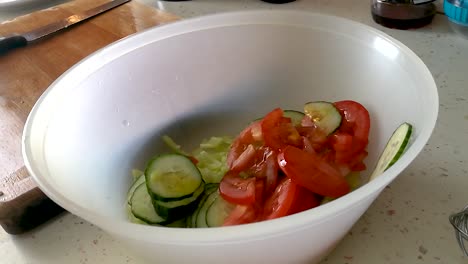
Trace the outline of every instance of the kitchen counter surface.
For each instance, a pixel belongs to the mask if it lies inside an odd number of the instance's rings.
[[[468,106],[468,40],[455,35],[450,28],[446,17],[442,14],[437,14],[432,24],[421,29],[404,31],[384,28],[374,23],[370,14],[370,0],[300,0],[289,4],[277,5],[265,3],[258,0],[195,0],[187,2],[172,2],[139,0],[149,5],[185,18],[221,12],[257,9],[296,9],[323,13],[348,18],[377,28],[394,37],[416,52],[430,69],[437,83],[440,99],[440,109],[438,123],[430,140],[421,154],[392,184],[388,186],[334,251],[322,264],[347,264],[440,263],[455,264],[468,263],[468,258],[464,257],[455,240],[453,229],[448,220],[450,214],[460,210],[468,203]],[[0,263],[13,264],[106,263],[118,264],[123,263],[136,264],[145,263],[100,229],[72,214],[64,213],[45,224],[23,235],[12,236],[0,229]],[[45,8],[64,2],[51,0],[43,1],[25,0],[16,6],[0,7],[0,22],[40,9]]]

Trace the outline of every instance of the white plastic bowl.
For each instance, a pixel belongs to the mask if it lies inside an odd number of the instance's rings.
[[[335,17],[296,11],[253,11],[215,15],[187,20],[151,29],[124,39],[95,53],[72,68],[51,85],[34,107],[26,123],[23,140],[23,149],[26,166],[40,187],[50,198],[69,211],[102,228],[154,263],[316,263],[330,252],[385,187],[411,163],[427,142],[435,125],[438,111],[438,96],[435,82],[423,62],[408,48],[381,32],[355,22]],[[141,168],[147,159],[160,150],[160,134],[167,131],[185,146],[193,146],[206,137],[236,133],[249,121],[277,107],[300,109],[305,102],[315,100],[334,100],[353,99],[365,105],[371,113],[371,123],[368,168],[372,169],[388,138],[402,121],[414,124],[415,134],[406,155],[380,177],[349,194],[330,203],[305,212],[275,220],[240,226],[206,229],[185,229],[144,226],[128,223],[124,208],[126,193],[131,180],[131,168]]]

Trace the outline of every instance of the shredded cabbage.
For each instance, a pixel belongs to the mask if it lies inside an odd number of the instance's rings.
[[[227,161],[227,155],[229,151],[233,139],[230,137],[224,136],[226,137],[213,137],[206,139],[201,142],[200,147],[194,150],[193,153],[194,158],[199,162],[196,164],[202,175],[203,179],[205,183],[219,183],[225,174],[228,170]]]
[[[205,183],[219,183],[228,170],[227,161],[227,155],[233,141],[232,137],[225,136],[221,137],[213,137],[202,140],[199,147],[197,148],[190,154],[186,151],[171,138],[165,134],[162,139],[168,146],[172,150],[177,153],[186,156],[193,156],[198,162],[196,165],[200,172]]]

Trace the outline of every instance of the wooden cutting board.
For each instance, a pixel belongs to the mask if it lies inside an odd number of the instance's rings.
[[[21,150],[21,139],[23,127],[29,113],[38,98],[49,85],[66,70],[89,54],[123,37],[148,28],[177,20],[176,16],[145,5],[134,0],[112,10],[46,38],[26,47],[13,50],[0,56],[0,224],[9,234],[19,234],[31,229],[63,211],[64,210],[47,198],[36,185],[24,166]],[[9,35],[13,33],[22,33],[62,18],[65,18],[81,10],[86,10],[109,0],[76,0],[49,9],[43,10],[8,21],[0,24],[0,36]]]

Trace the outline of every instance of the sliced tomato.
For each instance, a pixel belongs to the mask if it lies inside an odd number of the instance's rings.
[[[255,164],[256,152],[255,147],[251,144],[249,144],[246,148],[237,158],[237,159],[233,160],[231,166],[230,165],[230,170],[234,172],[240,172],[246,170]]]
[[[231,212],[228,216],[224,221],[223,226],[227,226],[245,224],[255,222],[257,218],[257,215],[255,209],[253,205],[237,205]]]
[[[351,134],[344,132],[338,131],[333,134],[330,141],[332,146],[335,151],[335,162],[338,164],[345,164],[349,163],[355,154],[355,150],[353,148],[353,137]]]
[[[314,150],[314,152],[318,151],[322,151],[326,146],[327,140],[327,135],[323,130],[319,129],[313,121],[306,115],[303,119],[301,125],[302,126],[297,127],[297,130],[302,138],[303,143],[304,143],[304,137],[308,142],[311,145],[307,145],[309,146],[303,145],[305,147],[303,148],[309,147],[311,146]]]
[[[316,152],[312,144],[308,138],[304,136],[302,136],[303,144],[303,150],[307,152],[313,153],[315,154]]]
[[[223,177],[220,183],[219,187],[220,195],[227,201],[231,203],[243,205],[249,205],[255,203],[255,177],[245,178],[240,177],[237,173],[229,172]]]
[[[339,129],[345,132],[350,132],[354,136],[353,145],[355,152],[365,149],[368,143],[368,139],[370,127],[370,117],[369,113],[365,107],[359,103],[351,100],[347,100],[343,101],[339,101],[334,103],[335,107],[339,110],[343,117],[342,124]]]
[[[283,112],[280,108],[276,108],[265,116],[261,124],[262,134],[265,145],[275,150],[279,150],[290,144],[293,145],[299,145],[303,142],[298,132],[292,123],[290,118],[283,117]]]
[[[368,152],[364,150],[359,153],[356,154],[353,158],[350,163],[350,167],[352,171],[362,171],[366,169],[366,165],[364,163],[364,159],[367,157],[368,153]]]
[[[260,179],[257,178],[255,184],[255,204],[259,207],[263,204],[264,200],[264,196],[265,192],[264,193],[265,186],[264,181]]]
[[[353,136],[347,133],[341,132],[337,132],[332,135],[332,140],[333,148],[337,151],[346,151],[351,149],[352,147],[353,140]]]
[[[265,178],[266,176],[266,168],[267,170],[266,163],[267,157],[272,154],[273,151],[270,148],[262,146],[261,147],[257,147],[255,155],[255,160],[254,165],[250,167],[250,169],[246,172],[250,175],[254,176],[258,178]]]
[[[321,203],[320,202],[316,195],[307,189],[298,185],[296,188],[296,190],[292,205],[288,212],[288,216],[289,215],[308,210],[317,206]]]
[[[287,215],[290,209],[293,204],[294,199],[297,185],[293,183],[290,178],[285,177],[278,185],[273,193],[265,202],[263,210],[263,219],[265,220],[278,218]]]
[[[339,197],[349,192],[350,190],[348,183],[346,181],[336,169],[322,159],[312,153],[307,152],[292,146],[286,146],[278,155],[278,163],[280,167],[288,177],[292,179],[293,182],[308,189],[313,192],[324,196]]]
[[[277,184],[278,178],[278,171],[279,169],[277,163],[277,154],[274,152],[270,152],[267,156],[265,162],[265,193],[268,195],[272,193],[275,188]]]
[[[236,160],[242,155],[249,145],[253,144],[257,141],[261,140],[261,134],[260,121],[256,121],[251,124],[247,127],[240,133],[238,137],[236,137],[231,147],[227,157],[227,163],[230,169],[232,168]]]

